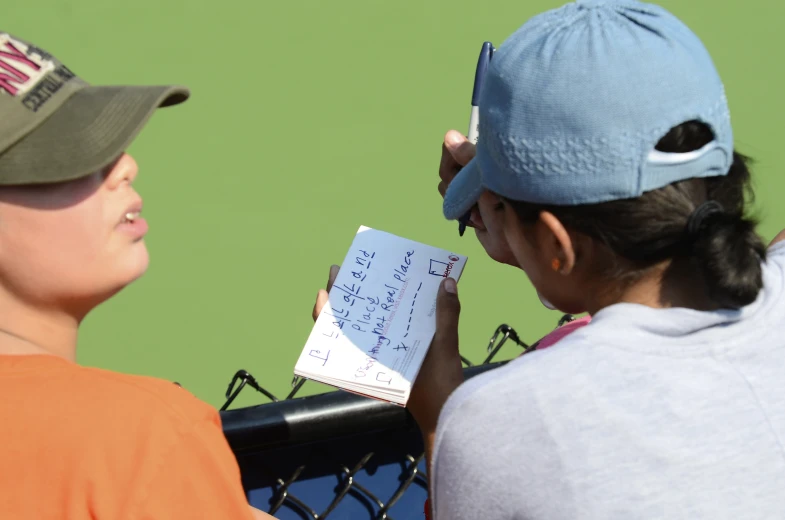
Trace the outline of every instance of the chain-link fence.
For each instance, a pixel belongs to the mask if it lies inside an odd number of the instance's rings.
[[[282,400],[262,387],[250,373],[240,369],[233,377],[226,393],[227,400],[221,411],[225,434],[237,457],[250,503],[282,520],[333,519],[406,519],[423,517],[423,507],[427,494],[427,478],[420,435],[416,425],[406,409],[346,392],[333,392],[305,397],[296,397],[306,381],[295,377],[292,391]],[[487,357],[477,366],[462,356],[465,376],[469,378],[504,364],[494,361],[504,344],[515,343],[519,352],[528,353],[537,347],[523,342],[510,326],[500,325],[489,341]],[[268,403],[252,407],[228,410],[236,397],[249,387],[263,395]],[[558,324],[571,320],[572,316],[565,316]]]

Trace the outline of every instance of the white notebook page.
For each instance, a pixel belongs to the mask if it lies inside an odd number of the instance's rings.
[[[435,302],[440,283],[446,275],[458,280],[468,258],[464,256],[362,226],[358,231],[330,292],[329,301],[320,314],[295,367],[295,374],[359,392],[364,388],[380,390],[384,393],[407,394],[417,374],[435,332]]]

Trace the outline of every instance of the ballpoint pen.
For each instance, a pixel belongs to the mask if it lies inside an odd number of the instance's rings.
[[[477,65],[471,101],[471,110],[468,134],[468,140],[474,144],[477,143],[479,136],[479,99],[485,77],[490,61],[495,50],[491,42],[483,42]],[[471,216],[471,211],[467,211],[459,220],[459,235],[463,236],[469,220]]]

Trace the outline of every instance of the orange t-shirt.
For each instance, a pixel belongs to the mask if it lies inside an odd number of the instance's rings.
[[[238,465],[224,437],[218,412],[173,383],[148,377],[133,376],[84,367],[54,356],[32,355],[28,356],[0,356],[0,516],[3,520],[206,519],[251,519],[252,515],[242,488]]]

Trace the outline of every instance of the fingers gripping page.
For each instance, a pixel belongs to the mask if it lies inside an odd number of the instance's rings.
[[[459,280],[467,260],[464,256],[363,226],[357,232],[336,279],[329,293],[329,300],[322,309],[295,367],[296,375],[370,397],[405,405],[411,388],[435,332],[436,324],[435,306],[437,293],[442,279],[449,277]]]

